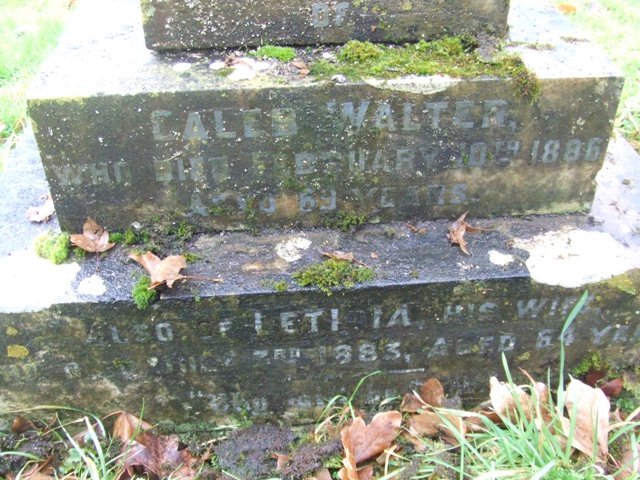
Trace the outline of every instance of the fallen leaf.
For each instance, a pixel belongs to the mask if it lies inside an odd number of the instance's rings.
[[[412,416],[409,420],[409,432],[417,436],[435,437],[439,436],[445,441],[453,445],[459,445],[459,438],[465,435],[467,430],[464,420],[461,416],[449,413],[423,412]]]
[[[315,475],[312,479],[319,480],[332,480],[331,474],[327,468],[323,468],[319,470],[318,470]]]
[[[290,462],[291,458],[289,455],[274,453],[273,455],[272,453],[272,458],[276,459],[276,471],[281,472],[286,465]]]
[[[459,245],[461,250],[466,254],[471,255],[466,245],[468,244],[464,238],[465,233],[475,233],[483,230],[483,229],[469,225],[465,220],[468,212],[464,212],[449,228],[449,232],[447,237],[452,245],[455,244]]]
[[[420,390],[420,396],[423,401],[429,405],[435,407],[442,407],[444,403],[445,395],[444,388],[439,380],[435,378],[430,378],[425,381]]]
[[[585,454],[589,459],[595,457],[602,462],[606,462],[608,451],[608,438],[610,403],[601,389],[591,387],[576,379],[572,379],[566,389],[566,407],[569,418],[563,418],[563,427],[565,435],[569,434],[572,422],[574,426],[572,442],[572,446]],[[594,437],[596,441],[596,450],[594,453]]]
[[[531,398],[523,389],[518,386],[504,383],[499,381],[496,377],[490,377],[490,398],[493,409],[499,416],[510,418],[515,418],[520,410],[525,414],[526,418],[530,418],[531,410]]]
[[[412,415],[409,419],[409,432],[417,436],[435,437],[439,431],[439,426],[442,422],[440,415],[434,412],[428,411],[416,415]]]
[[[341,437],[343,441],[343,447],[353,453],[356,464],[375,456],[382,452],[391,445],[398,434],[402,419],[402,414],[398,411],[390,411],[376,414],[369,425],[365,425],[364,420],[360,417],[356,418],[351,425],[344,427],[341,431]]]
[[[561,12],[565,14],[572,14],[576,13],[577,9],[575,6],[567,3],[561,3],[557,5],[557,9]]]
[[[621,456],[619,473],[614,478],[617,480],[637,479],[640,472],[640,446],[634,444],[627,439]]]
[[[404,412],[415,413],[419,410],[425,408],[426,406],[425,402],[414,392],[410,393],[406,393],[400,406],[400,411]]]
[[[147,251],[144,255],[131,254],[129,257],[137,262],[145,268],[151,277],[151,283],[148,289],[153,289],[165,283],[171,289],[174,282],[181,279],[186,278],[178,272],[186,266],[186,259],[180,255],[175,255],[169,256],[162,260],[151,252]]]
[[[301,61],[292,61],[291,64],[292,65],[296,68],[300,70],[308,70],[308,66],[305,62]]]
[[[112,436],[119,439],[123,443],[127,443],[134,440],[142,444],[142,433],[153,428],[152,425],[133,415],[123,411],[119,413],[114,423],[112,432]]]
[[[355,257],[352,252],[332,251],[322,251],[320,255],[336,260],[341,260],[351,262],[355,262]]]
[[[600,381],[606,376],[607,372],[605,369],[593,369],[585,374],[583,381],[588,385],[592,387],[596,387]]]
[[[31,430],[35,430],[37,429],[33,422],[29,420],[22,416],[17,416],[13,421],[11,427],[11,431],[17,434],[21,434],[27,431]]]
[[[50,194],[47,194],[42,205],[35,207],[29,207],[27,210],[27,217],[31,222],[38,223],[49,221],[54,214],[55,210],[53,200]]]
[[[408,223],[406,223],[407,228],[412,232],[420,235],[424,235],[427,231],[428,230],[424,227],[418,227],[412,224]]]
[[[618,379],[614,379],[600,386],[600,388],[604,393],[607,397],[611,397],[616,398],[621,394],[624,384],[623,379],[619,378]]]
[[[375,252],[370,252],[370,258],[374,259],[378,259],[379,257],[379,255]]]
[[[109,243],[109,234],[103,227],[98,224],[91,218],[87,218],[83,226],[83,234],[70,234],[70,241],[72,243],[86,252],[99,253],[105,252],[113,247],[116,243]]]
[[[129,472],[136,467],[141,467],[148,472],[160,478],[175,478],[183,480],[192,480],[198,473],[197,463],[187,449],[178,450],[180,442],[178,435],[155,436],[146,430],[142,435],[142,442],[132,447],[128,444],[123,451],[126,456],[124,463]]]

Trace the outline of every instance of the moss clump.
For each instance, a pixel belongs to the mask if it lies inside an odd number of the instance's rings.
[[[326,221],[325,224],[328,228],[336,228],[346,232],[353,232],[367,221],[367,216],[364,214],[359,214],[352,212],[339,211],[333,218]]]
[[[158,292],[154,289],[149,290],[150,282],[150,278],[145,276],[139,279],[132,289],[132,298],[138,309],[144,310],[156,299]]]
[[[332,294],[332,289],[337,288],[351,288],[356,284],[371,280],[375,277],[375,273],[371,268],[358,266],[342,260],[328,259],[326,261],[312,265],[305,269],[293,274],[293,278],[301,287],[314,286],[329,296]]]
[[[341,48],[337,56],[339,60],[351,63],[361,63],[379,58],[382,54],[382,50],[377,46],[369,42],[364,42],[356,40],[350,41]]]
[[[260,47],[249,54],[258,58],[268,58],[275,59],[279,60],[283,62],[288,62],[294,59],[296,55],[296,53],[294,49],[290,47],[284,47],[269,45],[265,45]]]
[[[68,258],[70,250],[70,238],[69,234],[64,232],[59,234],[56,234],[49,232],[38,237],[35,241],[34,247],[37,255],[42,258],[49,260],[55,264],[61,264]]]
[[[192,264],[196,262],[202,258],[201,255],[194,253],[190,252],[186,252],[181,255],[184,257],[187,264]]]
[[[194,232],[192,226],[188,224],[184,223],[180,223],[176,228],[170,232],[178,239],[182,241],[186,241],[192,237]]]
[[[589,373],[595,371],[605,371],[609,369],[608,364],[604,360],[599,352],[592,352],[585,357],[577,366],[573,368],[572,375],[578,377],[583,377]]]
[[[368,42],[350,41],[341,48],[337,54],[338,62],[319,61],[311,66],[311,74],[322,79],[327,79],[337,74],[342,74],[353,81],[369,77],[390,78],[406,75],[433,75],[438,74],[461,78],[473,78],[485,75],[501,78],[514,78],[519,95],[534,99],[540,94],[540,84],[537,78],[527,69],[518,56],[510,54],[498,54],[492,62],[482,61],[476,52],[478,43],[471,37],[447,37],[429,42],[422,40],[417,43],[400,46],[392,45],[374,45]]]
[[[110,232],[109,235],[109,242],[112,243],[123,243],[124,241],[124,234],[120,232]]]

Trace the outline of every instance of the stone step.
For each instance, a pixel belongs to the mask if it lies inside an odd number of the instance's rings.
[[[558,13],[526,0],[517,0],[512,5],[510,50],[519,54],[533,77],[522,71],[513,79],[482,76],[462,80],[440,75],[337,82],[298,75],[299,69],[290,64],[238,59],[232,73],[218,69],[224,56],[219,52],[165,55],[153,54],[143,47],[142,32],[128,9],[130,2],[103,2],[98,9],[79,9],[77,19],[33,88],[30,110],[62,229],[78,231],[87,216],[99,216],[104,223],[121,230],[133,222],[159,226],[182,221],[201,231],[246,228],[334,225],[346,217],[371,221],[450,218],[467,209],[476,217],[585,211],[593,198],[593,179],[602,164],[622,84],[621,75],[591,43],[577,37]],[[311,64],[318,56],[301,50],[297,53]]]
[[[92,255],[57,266],[36,257],[31,246],[34,236],[52,227],[29,224],[23,216],[27,206],[37,204],[46,187],[33,138],[24,137],[0,177],[0,190],[6,193],[0,215],[0,292],[0,404],[4,411],[51,403],[74,405],[99,414],[121,409],[137,412],[143,406],[147,418],[211,418],[242,413],[290,415],[307,414],[338,393],[350,393],[361,378],[377,369],[384,373],[366,381],[357,404],[403,393],[432,375],[441,378],[450,396],[458,395],[470,402],[486,398],[489,375],[502,375],[501,355],[506,355],[514,374],[519,366],[539,377],[558,362],[560,332],[567,314],[587,287],[590,299],[566,337],[569,367],[596,350],[616,366],[637,362],[640,330],[639,269],[625,274],[626,269],[640,267],[640,241],[631,233],[618,242],[607,231],[620,234],[640,216],[638,156],[631,152],[607,159],[607,195],[598,193],[598,214],[592,218],[578,215],[468,221],[487,230],[467,237],[471,257],[449,244],[446,235],[450,221],[419,222],[417,232],[405,224],[369,225],[354,233],[322,229],[276,231],[256,237],[239,232],[200,236],[162,247],[162,255],[192,253],[197,259],[182,272],[190,276],[223,277],[222,285],[193,280],[178,282],[147,310],[137,310],[129,292],[144,270],[126,257],[132,247],[118,246],[97,260]],[[375,279],[328,296],[314,288],[299,288],[293,280],[294,273],[321,260],[320,250],[349,251],[375,271]]]
[[[297,0],[285,2],[277,1],[236,0],[229,2],[198,0],[142,0],[142,9],[146,45],[153,50],[181,50],[257,46],[265,44],[284,45],[307,45],[344,43],[352,39],[386,42],[417,41],[424,38],[436,38],[446,35],[481,34],[501,37],[506,31],[509,0],[458,0],[445,2],[430,0],[414,0],[410,1],[390,0],[339,2]]]

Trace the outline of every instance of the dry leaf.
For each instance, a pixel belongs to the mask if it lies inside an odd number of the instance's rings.
[[[567,3],[562,3],[557,5],[557,9],[561,12],[565,14],[572,14],[576,13],[577,9],[575,6]]]
[[[376,414],[369,425],[366,425],[363,419],[359,417],[355,419],[351,425],[344,427],[341,431],[341,435],[345,451],[349,450],[354,456],[356,464],[375,456],[382,452],[391,445],[398,434],[402,419],[402,414],[398,411],[390,411]]]
[[[621,394],[623,389],[624,383],[623,379],[619,378],[618,379],[614,379],[600,386],[600,388],[604,393],[607,397],[611,397],[616,398]]]
[[[157,436],[145,431],[142,435],[142,442],[132,447],[126,445],[125,456],[125,467],[130,471],[136,467],[141,467],[148,472],[161,478],[178,478],[182,480],[190,480],[196,477],[198,471],[194,464],[194,460],[187,449],[178,450],[180,442],[178,435]]]
[[[186,266],[186,259],[180,255],[169,256],[162,260],[151,252],[149,250],[143,255],[130,254],[129,257],[137,262],[145,268],[151,277],[151,283],[149,289],[153,289],[165,283],[171,289],[174,282],[181,279],[186,278],[178,272]]]
[[[135,416],[123,411],[119,414],[114,423],[112,434],[113,438],[118,438],[123,443],[127,443],[134,440],[142,444],[142,433],[153,428],[152,425]]]
[[[419,410],[425,408],[426,406],[425,402],[414,392],[410,393],[406,393],[400,406],[400,411],[404,412],[415,413]]]
[[[435,437],[439,431],[439,426],[442,422],[441,416],[434,412],[428,411],[416,415],[412,415],[409,420],[409,432],[417,436]]]
[[[21,434],[27,431],[31,430],[35,430],[37,429],[33,422],[29,420],[22,416],[17,416],[13,421],[11,427],[11,431],[17,434]]]
[[[290,462],[291,458],[289,455],[274,453],[273,455],[272,453],[272,458],[276,459],[276,471],[281,472],[286,465]]]
[[[615,480],[637,479],[640,472],[640,447],[636,445],[635,448],[631,441],[628,440],[628,438],[622,454],[620,462],[620,472],[615,476]]]
[[[308,67],[306,63],[305,62],[296,60],[297,61],[292,61],[291,64],[292,65],[296,68],[300,70],[308,69]]]
[[[449,228],[449,232],[447,236],[451,244],[458,244],[460,248],[465,254],[470,255],[470,253],[467,248],[467,243],[464,237],[465,233],[475,233],[481,231],[483,229],[469,225],[465,220],[468,212],[464,212]]]
[[[27,217],[31,222],[40,223],[44,222],[49,221],[54,214],[55,210],[52,198],[50,194],[47,194],[42,205],[35,207],[29,207],[27,210]]]
[[[87,218],[83,226],[83,234],[70,234],[70,242],[87,252],[98,253],[104,252],[112,248],[116,243],[109,243],[109,234],[103,227],[98,224],[91,218]]]
[[[420,390],[420,396],[423,401],[427,404],[434,407],[442,407],[444,403],[445,395],[444,389],[441,383],[437,378],[431,378],[425,381]]]
[[[315,476],[310,479],[311,480],[332,480],[331,474],[327,468],[322,468],[316,472]]]
[[[379,257],[379,255],[375,252],[370,252],[370,258],[374,259],[378,259]]]
[[[569,433],[571,423],[575,424],[573,436],[572,446],[591,458],[595,455],[599,461],[606,462],[608,451],[608,438],[610,403],[601,389],[591,387],[576,379],[572,379],[566,389],[566,408],[570,419],[563,418],[563,426],[565,434]],[[592,443],[596,437],[596,453]]]
[[[460,437],[465,435],[467,430],[464,419],[460,416],[450,413],[423,412],[423,413],[412,415],[409,421],[409,431],[417,436],[423,436],[432,437],[439,436],[445,441],[453,445],[458,445]]]
[[[352,252],[332,251],[322,251],[320,254],[331,259],[337,260],[341,260],[351,262],[355,262],[355,257]]]
[[[412,232],[420,235],[424,235],[427,231],[428,230],[424,227],[418,227],[412,224],[408,223],[406,223],[407,228]]]
[[[518,411],[519,407],[521,407],[526,417],[530,419],[531,407],[531,400],[529,395],[523,389],[518,386],[513,385],[509,385],[499,381],[496,377],[490,377],[490,398],[493,409],[498,415],[503,417],[514,418]]]

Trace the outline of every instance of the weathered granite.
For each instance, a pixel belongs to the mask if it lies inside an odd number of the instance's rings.
[[[139,311],[132,303],[129,290],[144,271],[127,258],[128,248],[119,246],[97,260],[92,256],[58,266],[36,259],[30,243],[46,227],[30,224],[22,215],[26,206],[39,203],[42,174],[33,138],[24,137],[0,178],[0,190],[19,192],[4,199],[0,222],[3,227],[0,255],[0,412],[50,403],[74,405],[101,414],[117,409],[139,411],[143,403],[147,418],[195,419],[247,413],[305,413],[340,392],[350,393],[361,377],[379,368],[383,373],[367,382],[358,403],[405,392],[432,374],[442,379],[450,395],[461,394],[468,402],[486,398],[488,376],[502,373],[501,356],[504,352],[512,367],[521,366],[533,374],[541,374],[558,359],[558,335],[568,311],[586,287],[591,299],[567,337],[569,366],[595,349],[616,365],[637,364],[640,315],[638,270],[624,274],[629,268],[640,268],[640,239],[621,230],[639,213],[637,154],[616,147],[621,156],[607,159],[608,174],[598,189],[613,190],[625,207],[624,213],[599,193],[598,212],[592,219],[579,215],[469,221],[490,230],[467,237],[472,256],[465,256],[445,239],[449,221],[421,222],[424,234],[415,233],[404,224],[370,225],[354,234],[322,229],[302,231],[281,230],[257,237],[238,232],[194,237],[184,245],[162,250],[161,254],[192,252],[201,258],[186,268],[185,275],[223,276],[224,284],[190,281],[178,283],[147,311]],[[336,291],[330,298],[313,289],[300,289],[292,283],[292,273],[320,259],[319,249],[349,250],[375,270],[378,278],[352,290]],[[587,247],[564,237],[568,233],[590,237]],[[272,287],[278,280],[290,284],[286,292],[276,293]],[[600,281],[618,273],[614,282]]]
[[[275,0],[260,1],[252,0],[219,1],[197,0],[141,0],[146,45],[154,50],[175,50],[257,46],[264,44],[291,45],[334,44],[354,39],[384,42],[414,41],[446,35],[476,34],[480,33],[501,36],[506,32],[509,0],[414,0],[410,1],[388,0],[341,2],[298,0],[284,2]]]
[[[595,174],[602,164],[622,84],[620,74],[594,46],[577,38],[558,15],[526,0],[513,1],[511,20],[511,47],[539,79],[543,90],[534,101],[519,95],[515,80],[483,77],[463,80],[437,76],[339,83],[292,75],[294,68],[275,64],[246,81],[223,76],[209,66],[221,60],[221,53],[154,55],[142,46],[142,31],[130,22],[136,5],[120,0],[78,11],[80,28],[72,30],[45,68],[31,95],[30,110],[62,229],[77,230],[87,216],[97,216],[116,229],[134,222],[153,223],[187,222],[199,230],[324,225],[340,212],[355,212],[375,221],[448,218],[469,208],[476,217],[499,215],[585,211],[593,198]]]

